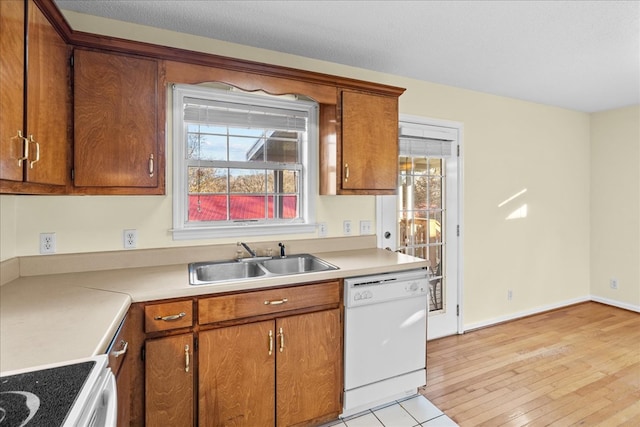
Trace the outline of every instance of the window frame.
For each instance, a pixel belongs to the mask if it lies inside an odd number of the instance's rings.
[[[276,96],[263,93],[249,93],[232,88],[222,89],[205,86],[173,84],[170,90],[171,119],[173,142],[172,158],[173,170],[173,225],[172,232],[174,240],[184,240],[210,238],[312,233],[316,232],[315,204],[317,193],[318,155],[318,103],[309,100],[294,98],[288,95]],[[300,204],[299,218],[289,220],[283,219],[258,221],[247,221],[219,224],[208,222],[188,222],[189,197],[188,184],[188,161],[185,156],[187,141],[183,107],[185,98],[212,99],[244,104],[258,104],[266,106],[307,112],[308,122],[306,144],[301,144]]]

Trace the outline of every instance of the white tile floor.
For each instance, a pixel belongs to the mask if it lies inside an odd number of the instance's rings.
[[[455,422],[448,417],[422,395],[417,395],[412,397],[366,411],[362,413],[326,424],[324,427],[420,427],[426,426],[433,427],[454,427],[458,426]]]

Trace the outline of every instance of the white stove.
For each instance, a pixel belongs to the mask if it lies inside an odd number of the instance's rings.
[[[115,378],[108,365],[108,355],[101,355],[90,358],[12,371],[2,372],[0,376],[0,426],[5,427],[115,427],[117,415],[117,398]]]

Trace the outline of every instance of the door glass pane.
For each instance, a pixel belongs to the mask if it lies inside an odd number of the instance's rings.
[[[442,274],[442,258],[444,241],[443,234],[444,227],[443,182],[444,159],[419,156],[400,156],[399,160],[398,219],[399,250],[404,253],[425,259],[429,261],[430,285],[431,298],[430,303],[430,311],[444,310],[443,283],[445,279]]]

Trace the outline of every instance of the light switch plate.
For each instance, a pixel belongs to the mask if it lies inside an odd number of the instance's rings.
[[[360,221],[360,235],[367,235],[372,234],[371,227],[371,221],[367,220],[364,220]]]

